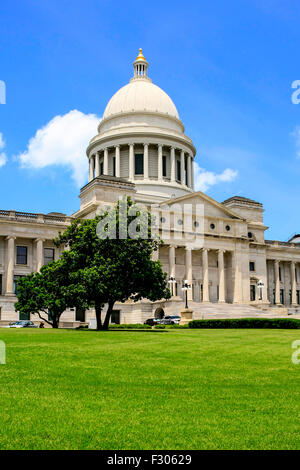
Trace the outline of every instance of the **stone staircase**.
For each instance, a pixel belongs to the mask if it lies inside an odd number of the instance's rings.
[[[299,311],[297,312],[287,312],[291,309],[281,308],[276,308],[268,307],[260,308],[244,304],[232,304],[226,303],[222,304],[214,303],[209,303],[189,302],[189,306],[193,311],[193,318],[198,319],[247,318],[286,318],[288,314],[292,314],[300,317],[300,309],[294,309]],[[177,302],[169,305],[165,305],[165,315],[179,314],[184,307],[184,302]]]
[[[264,309],[264,310],[256,307],[247,305],[225,304],[203,304],[199,303],[191,302],[191,307],[195,313],[193,315],[194,319],[209,318],[258,318],[286,317],[286,311],[282,308],[282,313],[272,312],[272,309],[268,308]]]

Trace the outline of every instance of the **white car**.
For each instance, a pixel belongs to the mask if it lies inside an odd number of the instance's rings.
[[[8,328],[38,328],[38,326],[31,321],[25,320],[21,321],[17,321],[9,325]]]
[[[170,325],[179,324],[181,320],[181,317],[177,315],[167,315],[169,316],[165,316],[162,320],[161,323],[165,325]]]

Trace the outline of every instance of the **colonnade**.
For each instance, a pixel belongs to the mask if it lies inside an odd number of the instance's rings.
[[[169,147],[161,144],[152,144],[157,146],[157,176],[158,181],[164,181],[163,168],[163,151],[164,147],[168,147],[170,160],[170,181],[174,183],[177,182],[190,188],[194,189],[194,164],[193,155],[186,152],[182,149],[179,149],[180,153],[180,180],[179,182],[176,173],[176,153],[177,148],[173,146]],[[89,157],[89,182],[93,180],[96,177],[103,175],[108,175],[109,171],[109,167],[108,158],[109,158],[108,147],[107,147],[99,151]],[[128,144],[129,171],[128,180],[135,181],[135,144]],[[144,171],[142,176],[145,180],[149,179],[149,143],[143,143],[143,165]],[[121,176],[120,153],[120,145],[114,145],[115,173],[113,176],[119,177]],[[103,167],[101,172],[100,161],[103,161]]]
[[[202,302],[211,302],[209,288],[210,282],[209,271],[208,254],[211,249],[205,248],[201,248],[202,264]],[[216,250],[218,258],[218,302],[222,303],[226,302],[225,270],[224,257],[225,250]],[[193,276],[192,249],[189,247],[184,247],[185,251],[185,278],[191,287],[193,283]],[[169,276],[176,279],[176,250],[177,246],[171,245],[169,247]],[[188,294],[190,301],[193,297],[192,289],[189,289]],[[237,297],[232,300],[237,303],[238,299],[237,294],[233,294]],[[232,253],[233,258],[234,260],[233,251]]]
[[[288,263],[290,268],[290,279],[291,301],[291,305],[298,306],[297,291],[297,283],[296,270],[297,262],[290,260],[291,261],[281,260],[276,259],[272,260],[274,264],[274,277],[275,293],[274,300],[276,305],[282,305],[281,294],[281,290],[284,290],[286,286],[285,282],[282,278],[282,273],[280,270],[280,263]],[[283,284],[283,289],[281,287],[281,281]],[[283,302],[286,303],[288,302]]]
[[[14,280],[16,259],[15,244],[16,236],[9,236],[6,238],[7,244],[7,261],[6,282],[6,286],[5,293],[8,295],[14,295]],[[39,238],[35,240],[36,258],[36,271],[39,272],[44,263],[44,244],[45,240]]]

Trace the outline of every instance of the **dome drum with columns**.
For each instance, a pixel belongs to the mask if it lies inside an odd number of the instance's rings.
[[[176,108],[169,96],[148,78],[148,64],[141,50],[134,64],[134,76],[127,85],[120,89],[111,99],[106,108],[98,128],[98,135],[91,140],[87,150],[87,155],[89,159],[89,182],[100,175],[107,175],[124,178],[136,185],[136,200],[147,202],[159,202],[169,198],[183,196],[193,191],[193,163],[196,151],[191,139],[184,134],[184,127],[180,119]]]

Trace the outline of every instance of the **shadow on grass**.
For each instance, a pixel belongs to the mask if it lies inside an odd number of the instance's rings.
[[[126,328],[114,329],[105,330],[85,329],[86,328],[80,329],[75,329],[66,329],[64,330],[78,331],[91,332],[98,333],[105,332],[103,333],[116,332],[126,332],[145,333],[167,333],[168,331],[169,330],[164,330],[156,329],[158,330],[152,329],[124,329]]]

